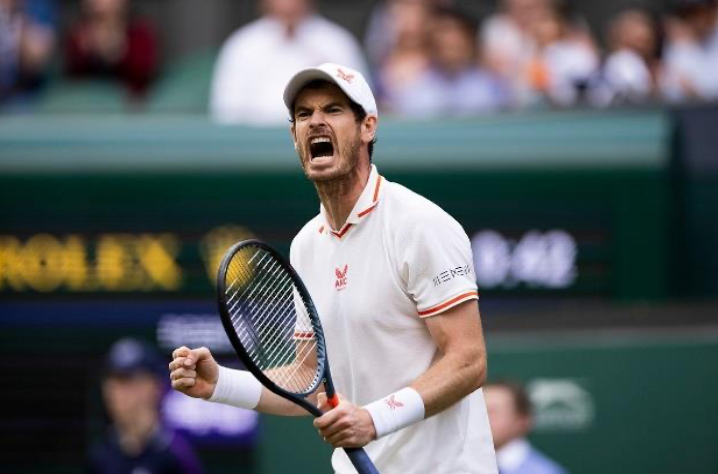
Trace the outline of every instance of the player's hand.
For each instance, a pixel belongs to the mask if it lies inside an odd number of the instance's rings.
[[[352,403],[339,395],[339,404],[333,409],[329,404],[324,392],[318,394],[318,408],[325,413],[321,417],[314,419],[314,425],[318,430],[321,437],[335,448],[344,447],[363,447],[376,438],[376,431],[371,416],[367,410]]]
[[[170,378],[173,388],[178,391],[192,397],[207,399],[211,397],[213,393],[218,379],[219,371],[219,366],[207,348],[203,347],[196,349],[192,349],[182,346],[174,351],[172,355],[174,359],[169,363]]]

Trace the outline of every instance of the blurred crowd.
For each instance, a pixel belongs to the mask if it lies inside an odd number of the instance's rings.
[[[526,108],[587,106],[598,107],[659,102],[678,103],[718,100],[718,0],[671,0],[668,7],[656,12],[631,7],[615,14],[604,31],[592,31],[586,18],[567,0],[500,0],[497,10],[478,20],[461,9],[460,2],[449,0],[385,0],[373,6],[362,40],[321,15],[316,2],[309,0],[259,0],[260,18],[236,30],[221,47],[212,74],[207,108],[214,119],[223,123],[277,124],[287,121],[280,93],[287,79],[298,69],[328,61],[345,64],[371,76],[383,113],[412,118],[465,115]],[[127,101],[141,106],[159,75],[160,51],[153,24],[134,15],[129,0],[81,0],[81,14],[69,25],[58,25],[54,0],[0,0],[0,99],[4,109],[20,108],[37,97],[49,80],[58,75],[62,80],[97,79],[114,81],[125,88]]]

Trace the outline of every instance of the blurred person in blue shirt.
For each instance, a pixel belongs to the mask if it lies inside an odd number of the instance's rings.
[[[485,384],[483,388],[497,459],[500,474],[567,474],[566,470],[532,446],[526,438],[532,428],[532,418],[531,403],[528,395],[520,384],[513,382],[504,381]]]
[[[47,76],[52,54],[55,48],[55,3],[51,0],[0,0],[0,104],[7,106],[22,106],[40,90]]]
[[[506,103],[506,95],[498,79],[479,64],[477,47],[475,43],[476,27],[473,21],[460,11],[450,8],[442,7],[436,9],[431,17],[428,32],[429,67],[401,83],[385,84],[385,104],[390,112],[414,118],[465,116],[494,111],[503,107]]]
[[[118,340],[112,347],[107,355],[102,383],[102,394],[106,410],[112,422],[103,441],[93,446],[89,454],[86,469],[87,474],[201,474],[202,470],[194,452],[187,442],[177,434],[163,426],[160,416],[160,403],[166,387],[164,372],[165,365],[154,347],[142,341],[130,338]]]

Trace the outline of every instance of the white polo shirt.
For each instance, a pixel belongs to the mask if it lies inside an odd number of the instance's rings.
[[[324,209],[301,230],[292,243],[291,262],[305,283],[317,308],[325,332],[332,375],[337,391],[356,404],[365,405],[409,385],[429,368],[437,350],[423,319],[437,315],[460,303],[478,298],[469,239],[459,224],[435,204],[399,185],[385,180],[373,166],[368,182],[342,230],[333,231],[328,223]],[[365,447],[381,474],[431,474],[497,473],[496,462],[482,390],[478,390],[443,412],[371,443]],[[332,461],[335,472],[342,474],[355,472],[343,450],[335,450]]]

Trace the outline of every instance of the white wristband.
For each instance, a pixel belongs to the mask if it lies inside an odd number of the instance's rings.
[[[247,371],[231,369],[220,366],[218,379],[213,394],[208,401],[230,405],[246,409],[255,409],[259,402],[262,391],[262,385],[251,373]]]
[[[413,424],[424,419],[425,411],[424,403],[419,393],[411,387],[406,387],[384,398],[369,404],[364,407],[370,414],[373,420],[376,432],[377,439]]]

